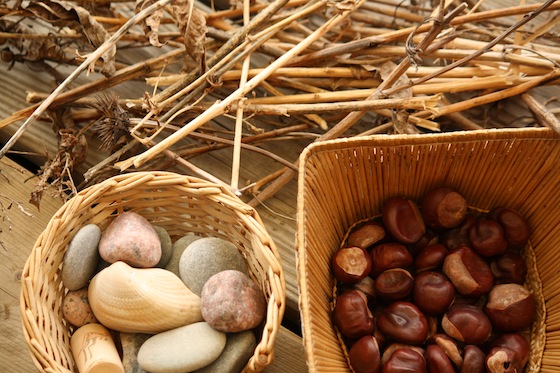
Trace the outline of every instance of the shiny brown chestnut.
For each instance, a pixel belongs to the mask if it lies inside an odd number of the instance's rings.
[[[384,373],[408,372],[411,373],[425,373],[427,368],[424,356],[412,349],[408,348],[402,348],[394,351],[391,356],[383,366],[382,371]]]
[[[519,331],[530,326],[534,320],[536,313],[536,305],[534,296],[528,289],[518,284],[511,283],[495,285],[489,293],[487,302],[483,309],[495,329],[502,332],[514,332]]]
[[[515,250],[523,249],[527,244],[530,237],[531,231],[530,227],[526,219],[517,211],[510,208],[498,207],[491,210],[488,214],[489,218],[498,222],[503,227],[505,239],[510,249]]]
[[[423,313],[419,310],[417,306],[410,302],[404,301],[396,301],[386,306],[377,318],[377,327],[383,335],[398,342],[414,345],[420,345],[428,338],[428,322]]]
[[[376,294],[381,298],[388,301],[392,301],[402,299],[408,296],[412,291],[414,280],[409,271],[401,268],[393,268],[385,271],[378,275],[375,281],[375,286]]]
[[[427,341],[428,344],[435,344],[441,348],[446,354],[450,359],[456,367],[460,368],[463,364],[463,358],[460,350],[455,340],[446,334],[438,333],[429,338]],[[483,361],[484,364],[484,358]]]
[[[378,342],[374,336],[364,336],[353,343],[349,350],[348,354],[350,363],[355,373],[376,373],[381,372],[381,355]]]
[[[417,352],[422,356],[425,356],[425,350],[423,347],[410,345],[411,344],[407,344],[395,342],[391,343],[383,349],[382,354],[381,362],[382,366],[386,364],[386,363],[390,358],[393,353],[394,352],[399,349],[408,348],[413,350]]]
[[[478,346],[474,345],[466,345],[463,350],[463,364],[460,369],[458,373],[485,373],[485,363],[486,355]]]
[[[361,292],[357,290],[348,290],[340,294],[336,299],[336,304],[333,311],[333,319],[335,326],[339,329],[340,333],[349,338],[353,339],[357,339],[367,335],[372,335],[375,329],[375,322],[374,317],[368,307],[366,296]]]
[[[464,197],[458,192],[452,188],[448,187],[438,187],[427,192],[422,198],[421,209],[424,220],[427,226],[434,229],[448,229],[456,227],[464,220],[467,212],[467,203]]]
[[[443,231],[440,236],[440,243],[444,245],[448,250],[452,250],[458,247],[463,246],[469,246],[470,244],[468,236],[468,232],[470,228],[477,220],[477,218],[472,213],[468,213],[463,221],[458,227],[451,229]]]
[[[430,229],[426,229],[425,234],[416,242],[412,244],[406,245],[412,255],[415,256],[423,249],[429,245],[433,244],[438,243],[439,236]]]
[[[495,282],[496,284],[511,283],[523,284],[527,274],[527,268],[526,263],[523,257],[520,253],[513,251],[506,251],[505,253],[492,259],[490,263],[490,268],[494,276]]]
[[[432,344],[427,346],[425,358],[428,369],[429,372],[448,373],[454,373],[455,369],[450,359],[443,350],[438,345]]]
[[[504,235],[504,231],[501,225],[495,221],[486,219],[478,219],[474,225],[469,230],[468,235],[471,246],[477,253],[485,257],[489,257],[503,254],[507,248],[507,243]]]
[[[347,241],[347,246],[356,246],[361,248],[366,249],[384,239],[386,234],[385,229],[380,223],[376,222],[367,222],[357,227],[349,233]]]
[[[406,269],[411,267],[413,263],[413,257],[404,245],[394,242],[390,242],[375,246],[371,249],[370,253],[372,261],[372,268],[371,273],[372,277],[376,277],[381,273],[386,270],[394,268],[402,268]]]
[[[417,242],[424,234],[426,229],[422,215],[417,205],[413,200],[398,196],[389,198],[383,205],[381,214],[383,223],[386,229],[393,238],[397,241],[404,244],[411,244]]]
[[[486,373],[517,373],[523,371],[523,367],[517,356],[515,352],[509,348],[505,347],[493,347],[489,352],[486,357],[485,366],[486,364]]]
[[[469,305],[452,305],[448,311],[444,315],[441,323],[443,329],[447,335],[461,342],[468,344],[481,344],[488,340],[492,331],[492,325],[484,312],[480,308]]]
[[[416,272],[417,273],[428,270],[431,271],[439,269],[442,267],[444,260],[448,253],[447,249],[444,245],[435,243],[428,245],[417,253],[413,264]]]
[[[530,353],[530,345],[527,339],[522,335],[518,333],[507,333],[499,335],[493,339],[488,343],[488,348],[501,347],[506,347],[510,349],[515,352],[517,356],[516,360],[518,360],[521,367],[524,367],[527,363],[529,359]]]
[[[474,296],[478,296],[486,294],[492,287],[494,283],[493,276],[489,266],[485,260],[473,250],[466,246],[462,246],[451,251],[445,258],[443,266],[443,271],[453,284],[458,292],[463,295]]]
[[[374,301],[376,296],[375,291],[375,281],[372,277],[368,276],[367,276],[363,278],[363,279],[356,283],[352,284],[352,288],[360,291],[365,294],[369,302]]]
[[[453,285],[446,276],[438,272],[428,271],[416,275],[414,279],[414,284],[412,292],[413,301],[422,312],[431,315],[437,315],[442,314],[447,310],[454,300],[456,293]]]
[[[355,246],[348,246],[340,248],[332,257],[331,265],[335,278],[339,281],[345,283],[356,283],[368,276],[371,271],[372,265],[372,259],[369,253],[363,248]]]

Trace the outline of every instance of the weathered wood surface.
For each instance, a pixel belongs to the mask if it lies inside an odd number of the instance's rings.
[[[36,240],[52,216],[62,204],[61,200],[52,198],[46,194],[41,204],[41,210],[37,211],[34,207],[28,204],[29,194],[33,188],[33,182],[25,182],[33,175],[18,164],[7,158],[3,158],[0,162],[0,282],[0,330],[0,372],[31,372],[36,371],[23,336],[21,321],[20,304],[20,277],[24,263],[27,259]],[[285,328],[281,328],[277,339],[275,361],[266,372],[302,372],[306,370],[306,365],[303,346],[300,337]]]

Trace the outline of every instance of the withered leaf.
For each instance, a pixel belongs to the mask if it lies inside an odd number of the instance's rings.
[[[106,29],[98,22],[94,18],[85,8],[66,1],[44,0],[40,2],[31,2],[25,9],[37,17],[43,19],[56,26],[66,26],[74,28],[80,28],[94,47],[98,47],[110,38],[110,36]],[[116,46],[112,45],[101,57],[103,61],[102,72],[107,75],[113,75],[116,70],[115,65]]]
[[[154,46],[159,47],[163,45],[159,41],[158,34],[160,23],[163,13],[163,9],[160,8],[147,17],[143,22],[144,33],[148,36],[150,44]],[[155,0],[136,0],[135,12],[137,13],[147,7],[155,3]]]
[[[202,60],[205,54],[205,49],[204,42],[208,31],[204,14],[199,10],[193,6],[192,0],[178,0],[173,3],[172,8],[175,20],[183,36],[187,52],[193,60],[199,64]]]

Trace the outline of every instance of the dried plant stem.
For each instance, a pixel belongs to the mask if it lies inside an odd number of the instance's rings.
[[[540,125],[548,127],[552,129],[556,132],[560,134],[560,120],[552,113],[538,100],[534,96],[527,92],[520,95],[521,98],[531,111],[534,115],[537,121]]]
[[[137,167],[141,165],[153,157],[159,152],[167,149],[188,134],[217,116],[224,113],[227,107],[254,89],[262,81],[268,78],[272,72],[286,64],[292,58],[300,53],[316,40],[331,29],[343,21],[353,9],[361,4],[365,0],[360,0],[349,10],[337,14],[318,28],[309,36],[285,54],[274,61],[262,72],[251,79],[243,86],[239,88],[223,100],[216,103],[202,114],[173,134],[163,140],[145,152],[120,163],[118,167],[123,170],[133,165]]]
[[[129,19],[125,24],[106,41],[87,57],[85,61],[72,72],[51,94],[43,103],[41,103],[0,150],[0,159],[4,156],[9,149],[14,145],[29,126],[51,105],[55,98],[63,91],[84,71],[94,62],[97,60],[118,41],[120,37],[126,33],[132,26],[141,21],[158,9],[168,4],[172,0],[158,0],[157,2],[149,6]]]

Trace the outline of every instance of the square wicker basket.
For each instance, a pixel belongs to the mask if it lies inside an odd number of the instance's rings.
[[[82,191],[61,207],[38,238],[24,267],[22,278],[21,307],[24,334],[34,362],[40,371],[51,372],[77,372],[70,349],[71,326],[62,319],[61,303],[66,290],[62,284],[60,275],[63,257],[68,244],[78,229],[89,223],[95,223],[104,229],[112,218],[125,211],[134,211],[167,230],[173,239],[191,233],[202,236],[211,236],[223,238],[233,242],[244,256],[253,277],[259,284],[268,302],[266,318],[254,353],[243,372],[260,372],[271,363],[274,355],[274,343],[284,313],[285,303],[285,281],[283,269],[274,244],[255,210],[244,203],[231,192],[217,185],[197,178],[166,172],[137,172],[114,177]]]
[[[303,339],[309,372],[350,372],[346,349],[342,347],[331,319],[334,281],[330,268],[330,259],[341,243],[352,224],[379,214],[384,201],[391,196],[400,195],[417,200],[431,188],[443,185],[454,187],[462,193],[472,206],[484,210],[501,205],[517,209],[527,218],[533,230],[527,254],[530,288],[536,296],[539,310],[532,330],[531,355],[526,372],[558,372],[560,363],[560,273],[558,266],[560,255],[560,136],[545,128],[524,128],[520,129],[499,129],[438,134],[408,135],[385,135],[327,141],[310,145],[301,155],[299,176],[297,230],[297,264]]]

